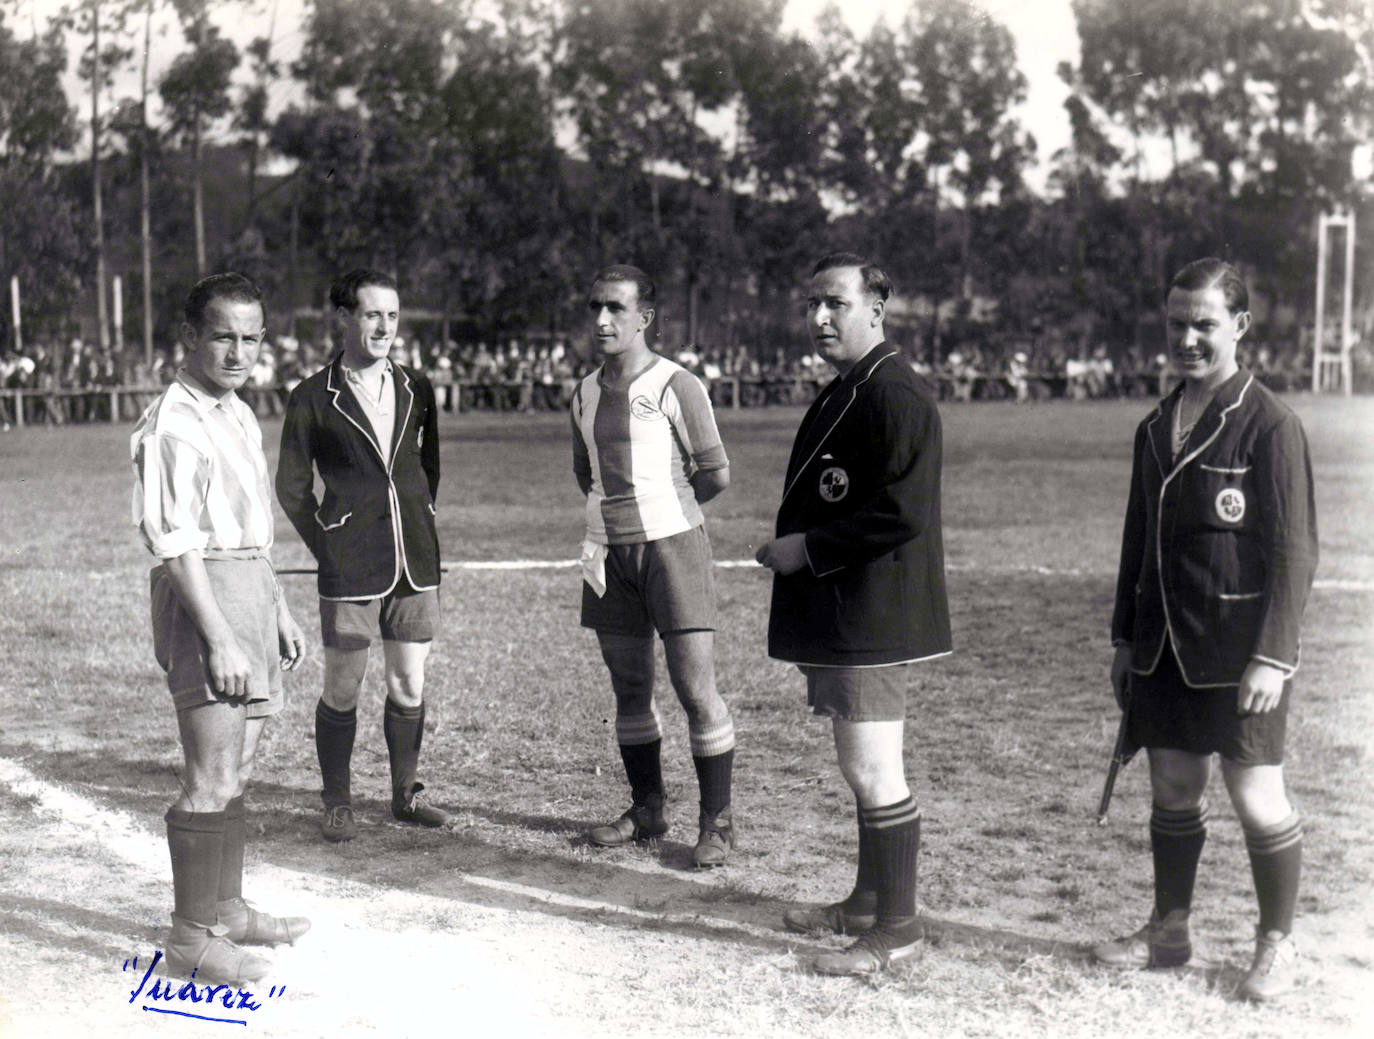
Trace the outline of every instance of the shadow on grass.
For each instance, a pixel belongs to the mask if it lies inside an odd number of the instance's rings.
[[[99,912],[58,900],[6,893],[0,895],[0,930],[10,937],[20,936],[31,939],[44,949],[59,949],[68,953],[88,956],[107,963],[118,963],[129,955],[128,949],[114,945],[93,934],[72,933],[73,929],[117,935],[145,936],[151,929],[146,921]]]
[[[509,911],[530,912],[631,930],[649,930],[746,946],[774,953],[821,947],[820,942],[783,932],[779,921],[790,903],[749,888],[748,848],[739,849],[730,866],[700,873],[690,868],[690,845],[663,839],[621,849],[593,852],[584,836],[592,820],[516,812],[474,804],[450,804],[460,825],[464,818],[481,821],[465,828],[426,830],[393,822],[388,799],[354,798],[361,834],[349,844],[329,845],[318,834],[318,790],[256,780],[249,786],[249,876],[258,862],[307,873]],[[52,776],[90,799],[137,816],[151,835],[160,835],[167,798],[177,785],[167,761],[93,757],[69,751],[45,752],[0,745],[0,753],[20,758],[38,774]],[[1012,963],[1043,955],[1085,964],[1090,958],[1086,946],[1026,935],[1010,930],[922,915],[927,937],[934,945],[958,945]],[[529,847],[519,833],[562,840],[561,847]],[[53,902],[58,914],[102,916]],[[131,921],[109,919],[122,932],[142,929]],[[109,946],[82,950],[109,956]],[[485,824],[495,829],[475,834]]]

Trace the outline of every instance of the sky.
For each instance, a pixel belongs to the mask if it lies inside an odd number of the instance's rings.
[[[1076,62],[1078,54],[1076,29],[1069,0],[975,0],[987,13],[1007,27],[1015,39],[1020,67],[1028,81],[1028,97],[1016,114],[1038,143],[1038,167],[1027,177],[1033,187],[1042,187],[1051,155],[1068,143],[1068,122],[1062,106],[1067,91],[1055,72],[1060,61]],[[253,0],[248,4],[225,4],[217,21],[230,39],[241,45],[272,28],[276,56],[290,60],[299,51],[304,0]],[[911,0],[842,0],[839,5],[856,34],[865,35],[879,17],[896,25]],[[153,81],[182,47],[180,32],[171,13],[166,11],[154,22],[151,75]],[[40,28],[65,0],[18,0],[16,12],[6,21],[18,34],[36,23]],[[808,34],[828,0],[788,0],[783,27]],[[117,85],[110,98],[102,100],[102,107],[119,98],[138,96],[138,77],[132,70]],[[72,70],[68,77],[67,93],[88,125],[89,101],[82,101],[82,86]],[[295,85],[285,78],[271,90],[274,107],[289,102]],[[372,3],[386,0],[359,0]]]

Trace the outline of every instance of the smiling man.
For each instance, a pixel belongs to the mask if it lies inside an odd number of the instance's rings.
[[[913,371],[884,336],[884,314],[893,286],[880,268],[852,253],[834,253],[817,261],[807,293],[808,326],[816,348],[838,373],[811,405],[794,439],[773,539],[757,550],[756,559],[775,572],[767,642],[771,656],[797,665],[806,677],[808,704],[816,715],[830,718],[840,770],[855,796],[858,830],[858,872],[852,893],[836,904],[788,910],[783,924],[798,933],[857,935],[852,946],[816,959],[816,970],[835,975],[869,975],[916,954],[921,933],[915,907],[921,815],[905,779],[903,736],[909,664],[952,651],[945,583],[940,502],[942,438],[938,412]]]
[[[276,918],[256,910],[242,899],[242,878],[247,827],[244,794],[265,720],[283,708],[281,670],[294,670],[303,655],[303,638],[277,582],[269,556],[274,534],[269,480],[258,423],[236,393],[247,381],[263,344],[265,318],[259,290],[246,277],[223,273],[199,281],[188,295],[180,338],[187,360],[174,381],[146,410],[130,439],[135,478],[132,515],[145,544],[162,562],[150,573],[154,651],[172,694],[186,766],[181,796],[165,815],[176,902],[164,955],[171,971],[233,984],[260,979],[271,963],[241,946],[293,942],[310,928],[301,917]]]
[[[388,359],[398,330],[400,304],[396,281],[383,272],[362,268],[343,275],[329,293],[343,346],[329,365],[297,386],[290,396],[283,429],[276,487],[284,511],[317,561],[321,626],[325,660],[324,689],[316,710],[316,747],[322,774],[322,834],[328,841],[350,841],[358,832],[351,799],[351,758],[356,732],[356,710],[373,640],[382,640],[386,694],[383,727],[390,762],[393,817],[402,822],[437,828],[449,822],[448,814],[427,802],[417,775],[424,722],[424,668],[439,616],[440,557],[434,508],[440,476],[437,408],[433,388],[423,373]],[[315,472],[324,484],[323,501],[315,497]]]
[[[1108,965],[1129,968],[1182,966],[1192,955],[1189,916],[1208,815],[1205,797],[1214,753],[1245,835],[1259,906],[1255,954],[1238,994],[1254,1002],[1274,999],[1295,985],[1293,926],[1302,856],[1302,821],[1285,793],[1283,756],[1292,677],[1299,667],[1301,617],[1313,578],[1318,553],[1312,473],[1300,419],[1237,362],[1237,346],[1251,325],[1246,285],[1234,266],[1209,257],[1189,264],[1174,277],[1165,305],[1169,353],[1183,380],[1137,428],[1112,627],[1115,654],[1110,675],[1118,704],[1127,710],[1129,738],[1148,751],[1153,802],[1149,823],[1154,869],[1154,906],[1148,923],[1132,935],[1098,945],[1095,957]]]
[[[587,298],[594,339],[603,363],[577,385],[571,406],[574,475],[586,500],[581,623],[596,631],[616,700],[616,737],[631,789],[632,806],[613,822],[593,828],[587,836],[597,846],[612,847],[665,834],[668,828],[660,760],[661,732],[653,695],[655,630],[662,638],[670,680],[688,718],[690,745],[700,789],[699,833],[692,860],[699,868],[724,865],[734,844],[731,786],[735,741],[732,717],[716,686],[714,663],[715,605],[711,551],[700,506],[729,486],[728,463],[704,386],[691,373],[648,348],[646,333],[654,318],[655,285],[642,270],[621,264],[600,271]]]

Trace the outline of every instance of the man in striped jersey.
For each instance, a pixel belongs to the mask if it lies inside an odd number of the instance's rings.
[[[132,518],[149,550],[162,561],[151,573],[154,650],[172,693],[186,766],[181,796],[165,815],[176,903],[164,954],[170,969],[230,984],[262,978],[271,963],[240,946],[292,942],[310,928],[308,919],[271,917],[243,901],[241,885],[247,827],[244,792],[264,722],[283,707],[281,670],[294,670],[303,656],[303,637],[282,594],[269,558],[273,528],[268,472],[256,418],[234,392],[248,380],[264,340],[264,312],[258,288],[238,274],[221,274],[199,281],[187,298],[181,336],[187,359],[176,379],[148,408],[131,436],[135,478]]]
[[[615,695],[617,740],[631,790],[632,806],[617,819],[588,832],[591,843],[609,848],[667,833],[660,761],[661,731],[653,697],[655,629],[663,641],[670,680],[687,715],[691,748],[700,788],[699,837],[692,856],[698,868],[724,864],[734,843],[731,785],[735,740],[731,713],[716,688],[714,668],[715,607],[711,552],[700,507],[729,486],[728,463],[705,388],[690,372],[650,350],[645,335],[654,317],[655,283],[639,268],[616,264],[599,272],[587,300],[602,365],[577,385],[571,407],[574,474],[586,500],[581,624],[596,631]]]

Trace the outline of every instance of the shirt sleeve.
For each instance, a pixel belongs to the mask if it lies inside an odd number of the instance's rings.
[[[153,554],[162,559],[173,559],[193,550],[204,550],[210,542],[210,532],[202,526],[211,466],[207,458],[185,441],[166,434],[154,434],[144,437],[139,443],[134,460],[137,477],[135,487],[134,518],[144,542]]]
[[[667,384],[662,404],[682,444],[684,452],[691,461],[695,471],[706,472],[725,469],[729,464],[714,417],[713,410],[705,388],[697,378],[686,370],[674,374]]]
[[[574,392],[569,411],[572,439],[573,471],[579,487],[585,492],[591,486],[592,473],[589,450],[581,431],[580,422],[582,412],[581,391],[580,382]]]

